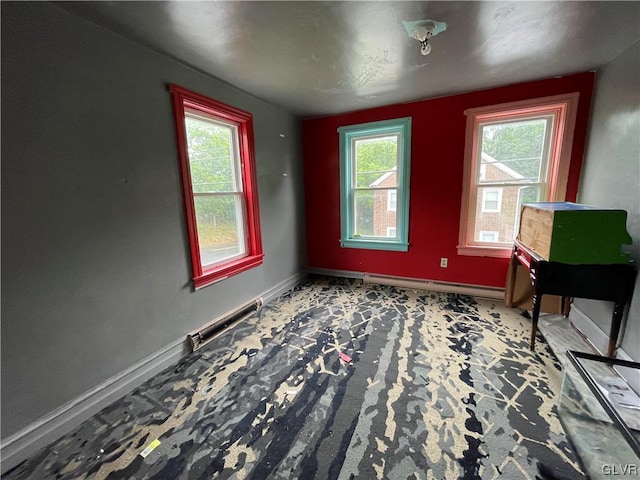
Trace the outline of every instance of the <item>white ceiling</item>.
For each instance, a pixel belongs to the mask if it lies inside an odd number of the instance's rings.
[[[245,91],[302,116],[325,115],[421,99],[594,69],[603,66],[640,39],[640,2],[579,1],[507,2],[482,1],[468,2],[312,2],[170,1],[166,2],[60,2],[59,6],[236,86]],[[422,57],[419,42],[409,37],[402,22],[425,19],[446,22],[447,30],[432,38],[432,54]]]

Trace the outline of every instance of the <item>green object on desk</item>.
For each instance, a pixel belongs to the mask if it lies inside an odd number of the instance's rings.
[[[582,264],[624,264],[630,262],[630,254],[621,251],[621,246],[633,243],[626,229],[627,211],[597,207],[567,202],[540,202],[523,204],[518,239],[523,244],[529,247],[547,261],[577,265]]]

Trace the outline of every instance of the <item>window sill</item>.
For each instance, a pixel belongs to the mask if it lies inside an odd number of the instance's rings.
[[[367,240],[341,239],[341,246],[344,248],[352,248],[376,250],[396,251],[407,252],[409,244],[401,242],[391,242],[387,241]]]
[[[216,267],[215,270],[204,272],[202,276],[193,278],[194,288],[198,290],[228,278],[229,277],[258,266],[263,263],[264,254],[260,254],[261,255],[248,256],[220,266]]]
[[[471,256],[481,256],[485,257],[506,258],[510,258],[512,254],[512,247],[503,247],[505,246],[498,247],[476,246],[458,246],[457,251],[458,255]]]

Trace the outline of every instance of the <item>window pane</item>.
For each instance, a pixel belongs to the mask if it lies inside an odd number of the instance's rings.
[[[234,128],[226,126],[198,117],[188,115],[185,119],[191,176],[194,193],[211,192],[226,192],[239,191],[235,177],[236,162],[234,155],[234,145],[235,133]]]
[[[374,191],[368,190],[362,191],[354,191],[353,232],[353,237],[364,236],[369,236],[373,235],[374,199]]]
[[[368,236],[388,238],[396,236],[396,210],[388,210],[388,192],[391,190],[382,189],[378,190],[366,190],[354,191],[354,202],[355,206],[354,219],[354,236]],[[390,228],[393,228],[393,236],[388,233]]]
[[[482,210],[486,212],[499,212],[501,206],[500,203],[501,189],[497,190],[492,188],[493,189],[484,189],[483,192],[482,199],[483,203]]]
[[[355,188],[368,188],[393,187],[397,186],[398,144],[398,135],[370,138],[358,138],[353,141],[354,156]]]
[[[397,210],[397,190],[393,189],[395,190],[388,190],[387,193],[387,210],[393,211]]]
[[[486,232],[497,232],[498,242],[510,244],[515,237],[522,203],[540,201],[540,186],[520,186],[516,185],[501,187],[502,193],[499,211],[491,211],[489,207],[491,202],[487,200],[497,188],[495,187],[488,188],[481,185],[478,189],[476,204],[474,236],[475,241],[495,241],[488,240],[481,233]],[[483,205],[483,195],[485,200]]]
[[[498,204],[497,200],[491,200],[487,199],[485,203],[485,210],[498,211]]]
[[[499,240],[499,233],[494,231],[489,232],[485,231],[481,231],[479,236],[479,240],[483,242],[498,242]]]
[[[549,137],[546,133],[547,129],[551,122],[551,118],[544,118],[485,125],[481,126],[482,141],[480,169],[478,177],[480,183],[512,182],[517,181],[522,182],[531,181],[538,182],[546,173]]]
[[[486,196],[486,200],[490,202],[493,202],[497,204],[499,193],[498,191],[487,191]]]
[[[198,196],[194,198],[196,213],[198,236],[202,266],[210,265],[234,258],[245,254],[246,250],[245,242],[242,200],[241,195],[228,194],[226,195]]]

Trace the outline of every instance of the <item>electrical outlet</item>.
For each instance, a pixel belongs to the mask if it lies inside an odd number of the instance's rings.
[[[448,266],[448,258],[444,257],[442,257],[440,261],[440,267],[445,268],[449,267]]]

